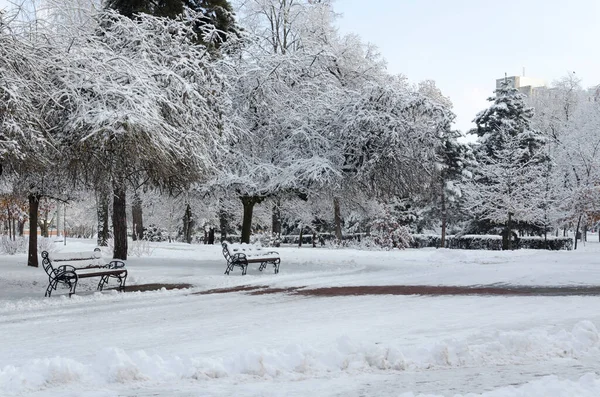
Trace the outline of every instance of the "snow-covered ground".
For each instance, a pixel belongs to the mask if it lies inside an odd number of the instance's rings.
[[[24,255],[0,257],[0,395],[115,397],[120,396],[356,396],[600,396],[600,296],[371,296],[313,297],[282,293],[261,295],[243,293],[195,294],[211,289],[248,285],[279,287],[311,287],[375,285],[542,285],[547,286],[600,285],[600,243],[590,242],[579,251],[551,252],[536,251],[494,252],[428,249],[384,252],[281,247],[281,273],[275,276],[271,270],[261,273],[252,264],[244,277],[237,267],[232,275],[224,276],[225,263],[219,246],[156,243],[151,256],[131,257],[127,264],[129,271],[128,285],[154,283],[192,283],[191,289],[119,293],[114,291],[94,292],[94,281],[84,280],[73,299],[60,294],[44,299],[47,278],[42,268],[26,268]],[[92,250],[94,241],[74,240],[56,245],[62,252]]]

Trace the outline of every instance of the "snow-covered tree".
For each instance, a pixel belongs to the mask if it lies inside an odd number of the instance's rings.
[[[516,89],[505,84],[496,90],[496,96],[489,99],[491,106],[478,114],[475,120],[477,128],[470,132],[478,135],[478,145],[475,150],[478,163],[473,183],[469,190],[469,207],[480,220],[484,220],[503,227],[503,247],[511,250],[512,242],[511,234],[516,222],[522,222],[532,225],[540,222],[543,217],[540,211],[540,202],[543,196],[543,176],[549,161],[545,147],[546,139],[541,133],[531,127],[533,109],[525,105],[525,96]]]
[[[71,42],[53,57],[55,68],[53,81],[57,87],[52,98],[62,106],[56,110],[60,121],[60,142],[70,160],[70,168],[83,172],[87,179],[95,182],[109,179],[113,193],[113,225],[115,257],[125,259],[127,251],[125,203],[126,199],[126,178],[133,174],[146,178],[153,184],[164,186],[183,185],[203,178],[205,171],[214,165],[211,155],[218,153],[223,133],[220,104],[221,81],[206,57],[207,49],[195,43],[194,20],[183,21],[154,17],[143,13],[133,20],[112,12],[98,15],[97,33]]]

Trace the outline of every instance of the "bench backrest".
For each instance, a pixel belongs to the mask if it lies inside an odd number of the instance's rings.
[[[241,243],[242,244],[234,243],[230,243],[226,241],[222,242],[223,249],[223,253],[226,259],[238,253],[242,253],[249,257],[258,257],[270,254],[269,250],[266,250],[261,246],[251,244]]]
[[[102,255],[100,248],[96,247],[93,251],[78,252],[56,253],[50,253],[46,251],[42,251],[41,255],[42,257],[42,264],[45,270],[48,275],[52,275],[55,270],[51,262],[87,261],[85,260],[92,261],[92,265],[102,265],[101,261]]]

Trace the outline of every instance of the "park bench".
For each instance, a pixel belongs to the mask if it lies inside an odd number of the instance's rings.
[[[77,284],[79,279],[97,277],[101,278],[96,289],[101,291],[110,278],[116,278],[119,282],[119,290],[124,289],[128,271],[124,268],[125,264],[123,261],[113,260],[106,264],[102,263],[101,249],[97,248],[93,251],[66,253],[50,253],[44,250],[41,254],[42,258],[42,264],[49,278],[49,283],[45,295],[50,298],[52,290],[57,290],[58,283],[70,287],[69,297],[75,293]],[[85,262],[89,263],[86,266],[76,267],[70,264],[57,265],[57,263],[64,262]]]
[[[273,265],[275,274],[279,273],[280,258],[279,253],[273,251],[269,251],[259,246],[244,243],[240,244],[233,244],[223,240],[222,244],[223,250],[223,254],[227,262],[225,274],[229,274],[236,265],[242,269],[242,275],[247,274],[247,268],[249,263],[260,263],[259,271],[261,271],[269,264]]]

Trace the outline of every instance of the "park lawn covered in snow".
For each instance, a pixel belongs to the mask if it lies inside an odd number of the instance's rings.
[[[384,285],[520,285],[569,286],[600,285],[600,244],[590,242],[582,250],[553,252],[527,250],[510,252],[448,250],[362,251],[347,249],[278,247],[282,260],[280,275],[274,275],[270,267],[262,273],[252,264],[244,277],[238,268],[229,276],[224,275],[225,265],[220,246],[156,243],[150,256],[130,257],[128,285],[157,283],[192,284],[189,289],[118,293],[114,291],[94,292],[95,280],[81,280],[77,295],[69,300],[60,288],[52,298],[43,298],[48,278],[42,268],[27,268],[25,255],[0,256],[0,395],[117,397],[121,396],[383,396],[600,396],[600,338],[598,333],[600,296],[374,296],[314,297],[283,293],[256,295],[243,292],[197,294],[203,291],[240,286],[268,286],[273,288]],[[93,250],[93,240],[69,240],[66,246],[56,244],[62,252]]]

